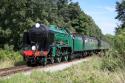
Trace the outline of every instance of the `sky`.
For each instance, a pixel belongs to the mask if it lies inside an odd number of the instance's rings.
[[[84,12],[92,17],[95,22],[99,27],[102,31],[103,34],[110,34],[114,35],[115,33],[115,26],[116,28],[118,24],[118,20],[117,20],[114,18],[118,15],[117,14],[115,11],[116,2],[119,0],[71,0],[74,2],[78,2],[81,8]]]

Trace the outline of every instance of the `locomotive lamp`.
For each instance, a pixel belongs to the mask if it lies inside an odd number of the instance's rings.
[[[35,51],[36,50],[36,46],[32,46],[32,50]]]
[[[40,26],[39,22],[38,24],[37,22],[35,25],[36,28],[39,28]]]

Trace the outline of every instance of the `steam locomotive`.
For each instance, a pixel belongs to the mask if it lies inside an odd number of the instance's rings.
[[[79,34],[74,33],[70,33],[67,29],[63,28],[60,28],[55,25],[53,25],[45,26],[45,25],[40,23],[36,23],[31,29],[26,32],[24,32],[23,37],[23,44],[22,51],[21,53],[24,58],[24,61],[28,64],[26,65],[40,64],[45,65],[49,62],[53,64],[54,63],[56,62],[59,63],[62,61],[69,61],[73,59],[74,58],[78,57],[82,57],[86,56],[86,55],[91,53],[95,53],[109,49],[110,46],[106,41],[100,40],[94,37],[91,37]]]

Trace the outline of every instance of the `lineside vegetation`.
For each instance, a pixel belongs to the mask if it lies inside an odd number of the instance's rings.
[[[101,68],[102,58],[95,56],[93,56],[89,61],[81,63],[82,64],[75,65],[69,68],[64,70],[64,71],[51,72],[47,72],[33,71],[30,75],[26,75],[23,73],[17,74],[13,76],[8,79],[0,79],[0,82],[3,83],[25,83],[23,82],[28,83],[38,83],[36,82],[41,83],[123,83],[125,82],[124,75],[125,77],[125,72],[124,72],[121,70],[113,72],[109,72],[108,70],[103,71]]]

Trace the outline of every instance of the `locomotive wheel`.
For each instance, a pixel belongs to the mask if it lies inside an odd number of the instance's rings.
[[[56,63],[60,63],[61,61],[61,57],[62,59],[61,55],[61,51],[58,47],[57,49],[56,52],[57,50],[55,60]]]
[[[70,53],[70,55],[68,55],[68,61],[70,61],[74,58],[73,57]]]
[[[68,56],[66,55],[67,56],[63,56],[63,61],[68,61]]]
[[[50,60],[51,62],[52,65],[54,62],[54,58],[52,56]]]
[[[33,60],[31,60],[26,57],[25,56],[26,64],[29,66],[35,66],[36,64],[37,63]]]
[[[61,61],[61,57],[56,57],[55,60],[56,63],[60,63]]]
[[[68,55],[65,56],[65,61],[68,61]]]
[[[42,59],[42,65],[45,66],[46,66],[47,62],[47,58],[45,57],[43,58]]]
[[[28,65],[26,66],[33,66],[31,67],[36,66],[36,63],[32,63],[29,61],[25,63]]]
[[[43,66],[46,66],[47,62],[45,62],[47,61],[43,62]]]

